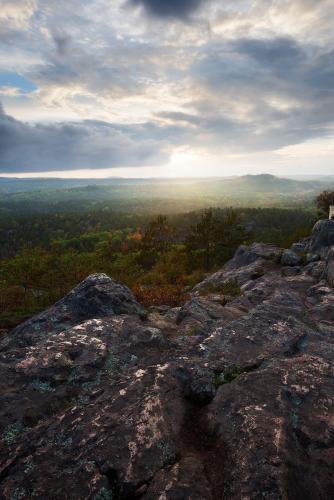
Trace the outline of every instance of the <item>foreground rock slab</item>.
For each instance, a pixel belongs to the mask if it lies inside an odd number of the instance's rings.
[[[322,244],[321,260],[285,268],[281,263],[282,249],[260,244],[240,247],[235,256],[223,269],[195,287],[190,300],[180,309],[158,309],[147,316],[128,289],[104,275],[90,276],[54,307],[22,325],[2,339],[0,345],[1,397],[0,498],[65,499],[235,499],[332,499],[334,489],[334,293],[332,277],[333,249]],[[234,284],[232,296],[223,292],[232,279]]]

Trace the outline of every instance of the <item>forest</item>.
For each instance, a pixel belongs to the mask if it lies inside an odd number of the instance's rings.
[[[59,299],[89,274],[103,272],[128,285],[143,305],[162,305],[177,306],[186,300],[189,290],[208,273],[217,270],[231,257],[239,245],[260,241],[288,247],[295,241],[308,235],[318,215],[315,205],[302,208],[261,208],[221,207],[167,214],[142,213],[119,211],[106,206],[82,210],[41,213],[37,210],[31,214],[22,208],[9,211],[0,221],[0,329],[8,329],[42,310]]]

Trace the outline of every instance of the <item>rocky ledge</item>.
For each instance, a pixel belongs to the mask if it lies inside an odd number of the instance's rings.
[[[334,221],[319,221],[311,236],[286,251],[263,244],[240,247],[235,256],[224,268],[195,287],[188,302],[181,308],[154,307],[146,314],[128,289],[104,275],[90,276],[55,306],[20,326],[1,340],[1,404],[0,497],[4,499],[173,499],[332,499],[334,489],[334,383],[333,370],[334,348]]]

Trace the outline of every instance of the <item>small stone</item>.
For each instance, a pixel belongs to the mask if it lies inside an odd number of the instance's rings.
[[[296,254],[294,251],[286,249],[283,253],[281,259],[281,264],[285,266],[295,266],[301,263],[302,262],[302,258],[301,256]]]
[[[297,275],[301,273],[301,267],[299,266],[295,266],[293,267],[283,267],[281,272],[282,276],[293,276]]]
[[[294,243],[291,247],[291,251],[292,251],[297,254],[301,255],[305,253],[307,247],[307,243],[305,242],[296,242],[298,243]]]
[[[306,262],[309,263],[315,262],[319,260],[320,258],[321,257],[317,254],[313,253],[307,253],[306,258]]]

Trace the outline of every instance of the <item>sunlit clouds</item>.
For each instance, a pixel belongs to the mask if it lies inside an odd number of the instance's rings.
[[[172,175],[228,175],[263,172],[278,173],[331,173],[334,129],[334,39],[331,20],[334,16],[334,3],[330,0],[258,1],[183,0],[168,2],[153,0],[57,0],[24,0],[8,1],[0,0],[0,99],[2,106],[0,117],[0,173],[71,172],[84,176],[84,170],[91,171],[91,175]]]

